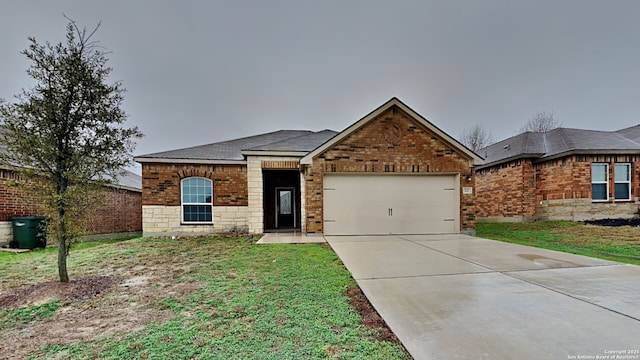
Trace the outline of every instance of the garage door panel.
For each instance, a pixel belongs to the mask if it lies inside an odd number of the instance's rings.
[[[331,174],[324,177],[324,234],[343,235],[366,234],[386,234],[449,233],[457,232],[459,208],[456,183],[456,176],[450,175],[443,176],[393,175],[341,175]]]

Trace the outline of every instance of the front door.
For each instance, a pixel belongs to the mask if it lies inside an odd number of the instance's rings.
[[[291,187],[278,187],[275,189],[276,205],[275,214],[276,212],[275,227],[278,228],[295,228],[296,222],[295,188]]]

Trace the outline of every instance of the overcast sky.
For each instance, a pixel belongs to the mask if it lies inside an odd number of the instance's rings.
[[[129,116],[129,124],[139,126],[146,136],[138,143],[136,155],[220,141],[283,129],[342,130],[394,96],[455,138],[475,124],[482,124],[498,141],[513,135],[536,112],[552,110],[565,127],[614,130],[640,124],[640,1],[546,0],[348,1],[164,1],[152,0],[68,1],[0,1],[0,97],[10,101],[19,90],[31,84],[25,72],[29,64],[20,52],[28,46],[27,36],[56,43],[64,40],[66,15],[90,29],[102,20],[102,26],[94,38],[108,50],[113,80],[121,80],[127,90],[124,107]]]

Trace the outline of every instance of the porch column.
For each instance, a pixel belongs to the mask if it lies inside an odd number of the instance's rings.
[[[264,232],[263,196],[263,181],[261,160],[257,157],[253,156],[247,156],[247,170],[248,192],[248,223],[249,233],[254,234],[260,234]]]

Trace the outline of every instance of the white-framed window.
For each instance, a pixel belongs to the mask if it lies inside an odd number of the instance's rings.
[[[631,163],[616,163],[614,170],[614,200],[631,200]]]
[[[212,191],[212,180],[199,177],[186,178],[181,181],[182,223],[189,224],[211,224],[213,220]]]
[[[592,175],[592,201],[608,201],[609,187],[608,164],[604,163],[593,163],[591,175]]]

